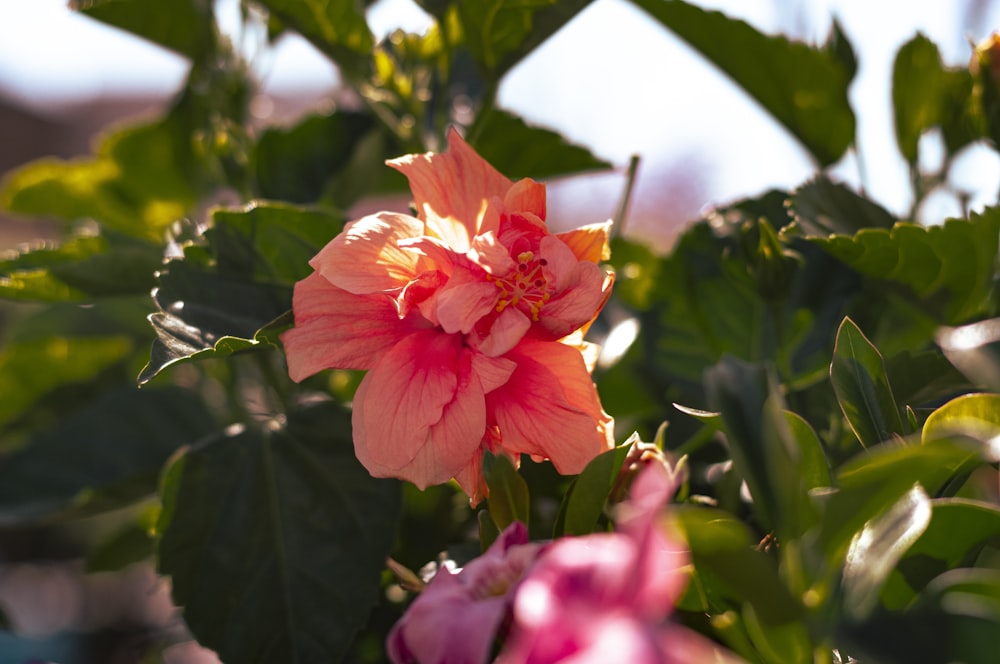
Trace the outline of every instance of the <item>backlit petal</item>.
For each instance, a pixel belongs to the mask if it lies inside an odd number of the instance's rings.
[[[386,352],[363,380],[355,396],[353,418],[354,443],[357,456],[374,477],[392,476],[408,480],[422,488],[447,481],[468,464],[481,442],[485,429],[485,410],[482,386],[472,370],[471,352],[462,348],[460,337],[433,330],[422,330],[406,337]]]
[[[464,334],[470,332],[479,320],[494,311],[499,297],[499,291],[494,285],[486,280],[486,275],[479,266],[472,265],[468,267],[457,267],[446,284],[438,291],[436,305],[436,318],[445,332],[451,333],[460,332]]]
[[[567,232],[556,234],[556,237],[563,241],[573,252],[579,260],[589,261],[595,263],[608,260],[610,256],[610,250],[609,239],[612,222],[608,221],[603,223],[587,225]]]
[[[383,212],[362,218],[347,225],[342,233],[332,240],[310,261],[310,265],[326,278],[329,282],[352,293],[359,294],[389,291],[403,286],[416,275],[419,255],[398,247],[401,240],[420,236],[424,228],[419,220],[402,214]]]
[[[386,351],[406,336],[425,324],[419,318],[409,317],[401,320],[391,299],[385,295],[354,295],[331,284],[316,272],[296,284],[293,293],[294,327],[283,334],[281,338],[285,348],[290,378],[298,381],[327,368],[358,369],[370,369]]]
[[[388,161],[388,165],[403,173],[408,179],[420,217],[426,222],[428,233],[441,239],[457,251],[463,252],[469,249],[472,238],[477,234],[487,200],[494,196],[504,198],[512,183],[481,157],[464,141],[453,127],[448,135],[449,147],[446,153],[411,155]]]
[[[577,474],[597,455],[613,446],[613,420],[602,409],[597,392],[579,351],[568,345],[526,338],[505,356],[517,363],[517,367],[506,384],[486,396],[490,421],[499,425],[504,449],[550,458],[560,474]]]
[[[530,213],[543,220],[546,218],[546,190],[544,185],[536,182],[529,178],[516,181],[506,194],[503,201],[504,210],[508,213]]]

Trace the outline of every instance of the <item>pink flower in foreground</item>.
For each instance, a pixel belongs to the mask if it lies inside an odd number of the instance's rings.
[[[688,578],[683,569],[689,560],[685,546],[668,538],[657,524],[660,509],[676,488],[661,464],[650,464],[635,480],[629,501],[623,504],[617,524],[619,531],[557,540],[540,556],[518,588],[514,599],[513,622],[509,640],[498,661],[504,664],[545,664],[559,662],[579,664],[606,664],[613,661],[646,664],[730,663],[740,661],[690,629],[665,622]]]
[[[498,631],[504,618],[509,612],[512,593],[524,572],[537,555],[541,545],[527,543],[527,531],[523,524],[516,522],[507,528],[486,552],[456,572],[442,566],[387,637],[387,650],[394,664],[422,663],[481,664],[488,661]]]
[[[294,287],[295,327],[283,335],[290,375],[296,382],[326,368],[369,370],[356,393],[353,409],[353,435],[357,456],[373,476],[403,478],[423,487],[455,478],[475,503],[484,495],[481,465],[483,451],[548,458],[564,474],[577,474],[592,458],[613,445],[613,421],[602,408],[590,375],[592,350],[579,333],[592,322],[610,294],[611,280],[597,264],[607,257],[608,222],[554,235],[546,229],[545,186],[527,179],[512,183],[473,151],[453,129],[448,153],[405,156],[387,163],[408,177],[419,217],[383,212],[353,221],[309,263],[316,271]]]

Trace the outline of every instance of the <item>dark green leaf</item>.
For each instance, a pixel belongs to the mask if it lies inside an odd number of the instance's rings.
[[[374,479],[356,460],[350,438],[350,414],[333,403],[322,403],[290,416],[287,426],[240,428],[191,449],[171,467],[163,482],[164,506],[158,526],[160,571],[171,576],[174,601],[183,608],[185,620],[200,643],[216,651],[224,661],[286,662],[290,664],[340,661],[378,598],[381,574],[394,537],[400,505],[400,484],[394,480]]]
[[[779,36],[764,35],[743,21],[730,18],[719,12],[705,10],[680,0],[632,0],[639,6],[727,74],[793,134],[823,167],[840,159],[854,140],[855,120],[847,95],[852,72],[841,55],[825,48],[814,47]]]
[[[968,391],[973,387],[953,365],[938,351],[913,352],[905,351],[889,358],[886,365],[893,391],[899,403],[920,406],[938,403],[943,399]]]
[[[111,534],[88,553],[85,563],[85,568],[88,573],[107,571],[118,571],[134,563],[151,560],[155,551],[155,543],[151,524],[137,519],[126,523]]]
[[[973,317],[990,313],[995,307],[995,296],[992,291],[1000,228],[1000,208],[988,208],[982,213],[972,213],[968,219],[949,219],[943,225],[926,227],[908,223],[898,223],[890,229],[862,229],[853,236],[841,235],[810,239],[832,255],[864,275],[907,287],[948,324],[961,323]]]
[[[130,32],[193,59],[199,59],[212,49],[215,38],[211,1],[201,0],[71,0],[72,7],[95,19]]]
[[[55,516],[72,516],[121,506],[155,491],[157,478],[165,461],[182,445],[190,444],[218,429],[199,397],[181,388],[166,387],[143,390],[129,389],[107,391],[85,407],[67,417],[52,428],[37,435],[24,447],[0,461],[0,524],[18,524]]]
[[[919,34],[900,48],[894,64],[892,90],[897,142],[904,157],[912,164],[917,163],[919,140],[922,134],[933,127],[942,127],[948,153],[953,154],[964,146],[980,137],[973,118],[968,115],[972,90],[972,77],[967,67],[951,69],[945,68],[937,46],[924,35]]]
[[[502,454],[484,459],[484,477],[489,489],[488,505],[490,514],[498,529],[502,531],[515,521],[519,521],[528,526],[530,513],[530,498],[528,486],[508,457]]]
[[[254,159],[254,166],[258,190],[261,197],[300,203],[313,203],[327,195],[332,181],[350,162],[352,157],[364,143],[363,139],[376,128],[375,121],[370,115],[343,111],[337,111],[328,115],[311,115],[289,128],[269,128],[263,132],[257,144]],[[390,155],[372,154],[381,170],[391,173],[381,162]]]
[[[899,411],[890,386],[881,354],[849,318],[845,318],[838,332],[833,358],[830,367],[830,379],[840,407],[850,426],[863,446],[871,446],[890,439],[892,435],[904,433]]]
[[[870,520],[854,536],[848,550],[843,570],[842,587],[844,594],[844,605],[849,613],[858,619],[868,616],[878,601],[880,589],[895,565],[925,530],[930,522],[932,510],[928,496],[919,484],[915,484],[908,492],[881,513]]]
[[[584,535],[594,532],[604,511],[607,500],[631,445],[623,445],[599,455],[592,460],[578,476],[565,497],[565,514],[562,531],[557,535]]]
[[[593,0],[531,0],[527,2],[516,0],[458,0],[457,4],[465,39],[464,43],[488,79],[498,81],[507,71],[585,8]]]
[[[878,204],[856,193],[845,185],[831,181],[828,177],[821,174],[795,191],[789,202],[790,209],[798,225],[807,235],[852,234],[864,228],[890,228],[896,220],[890,213]]]
[[[493,109],[483,123],[474,146],[481,156],[501,172],[514,179],[528,177],[537,179],[610,168],[611,164],[594,156],[588,149],[570,143],[559,134],[551,130],[526,124],[520,117],[501,109]]]
[[[320,51],[335,61],[344,71],[348,78],[359,79],[365,68],[365,64],[374,46],[374,39],[367,24],[363,8],[354,0],[259,0],[262,4],[287,27],[297,31]]]

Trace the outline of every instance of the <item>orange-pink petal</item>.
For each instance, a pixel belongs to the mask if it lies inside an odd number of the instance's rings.
[[[281,338],[285,348],[290,378],[300,381],[322,370],[331,368],[354,369],[367,369],[372,367],[387,350],[426,323],[415,317],[400,318],[391,299],[384,295],[355,295],[333,285],[316,272],[295,285],[293,293],[294,327],[284,333]]]
[[[610,249],[609,240],[612,221],[587,225],[570,231],[556,234],[555,236],[567,244],[579,260],[587,261],[595,263],[608,260],[610,256]]]
[[[359,294],[390,291],[401,287],[416,276],[420,254],[399,247],[400,241],[421,235],[424,225],[415,218],[396,213],[382,212],[364,217],[347,225],[342,233],[329,242],[310,262],[311,266],[331,283],[352,293]]]
[[[503,202],[504,211],[508,213],[530,213],[543,221],[546,217],[546,190],[545,186],[529,178],[525,178],[514,183],[505,196]]]
[[[469,464],[480,445],[486,426],[483,388],[472,368],[471,352],[463,348],[460,337],[433,330],[423,330],[407,336],[386,352],[363,380],[355,396],[352,422],[356,455],[374,477],[396,477],[410,481],[422,488],[447,481]]]
[[[597,392],[579,351],[569,345],[526,338],[505,356],[517,364],[517,368],[503,386],[487,395],[488,418],[499,426],[504,449],[551,459],[557,470],[564,474],[577,474],[597,455],[613,446],[613,419],[603,411]]]
[[[448,135],[449,147],[446,152],[409,155],[388,161],[388,165],[402,173],[408,178],[420,218],[426,223],[427,233],[442,240],[456,251],[465,252],[470,248],[472,239],[478,232],[488,198],[497,197],[504,198],[512,183],[475,152],[453,127]]]

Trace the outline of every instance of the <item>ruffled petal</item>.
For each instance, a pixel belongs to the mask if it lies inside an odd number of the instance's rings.
[[[503,202],[504,210],[508,213],[531,213],[543,221],[546,217],[546,190],[545,186],[529,178],[525,178],[514,183],[505,196]]]
[[[470,341],[479,352],[491,356],[498,356],[506,353],[516,346],[531,328],[531,320],[519,309],[515,307],[507,307],[494,319],[485,336],[481,337],[470,337]]]
[[[352,421],[356,456],[374,477],[396,477],[410,481],[422,488],[447,481],[469,463],[480,444],[485,431],[485,409],[482,385],[472,370],[471,352],[462,348],[460,337],[433,330],[422,330],[407,336],[386,352],[363,380],[355,395]]]
[[[577,474],[597,455],[613,446],[613,419],[603,411],[597,392],[579,351],[569,345],[526,338],[505,356],[518,365],[506,384],[486,396],[490,422],[499,425],[503,447],[508,450],[549,458],[561,474]]]
[[[570,231],[556,234],[557,238],[561,240],[569,247],[579,260],[597,263],[610,259],[610,248],[609,239],[613,221],[609,221],[603,223],[587,225]]]
[[[437,237],[457,251],[464,252],[470,248],[471,240],[478,232],[487,202],[492,196],[503,198],[512,183],[475,152],[453,127],[448,134],[449,149],[444,153],[434,154],[409,155],[386,162],[408,178],[415,204],[421,218],[426,224],[427,234]]]
[[[315,273],[296,284],[293,293],[293,307],[296,325],[281,336],[285,348],[290,378],[298,382],[324,369],[334,368],[351,369],[370,369],[381,356],[404,337],[426,324],[417,317],[407,317],[401,320],[391,299],[384,295],[355,295],[332,285],[319,274]]]
[[[331,283],[351,293],[360,294],[390,291],[403,286],[416,275],[418,270],[419,254],[400,248],[399,242],[408,238],[419,237],[423,231],[423,223],[412,217],[396,213],[383,212],[364,217],[349,224],[310,261],[310,265]]]
[[[559,339],[586,325],[597,316],[607,299],[607,294],[602,288],[605,276],[600,267],[595,264],[586,262],[577,262],[572,270],[573,285],[558,293],[542,307],[539,320],[536,325],[536,331],[546,333],[537,335],[548,339]]]
[[[446,333],[460,332],[464,334],[470,332],[479,320],[494,312],[501,293],[493,283],[486,280],[486,274],[480,267],[472,265],[468,267],[456,267],[447,283],[437,292],[436,307],[436,318]]]

